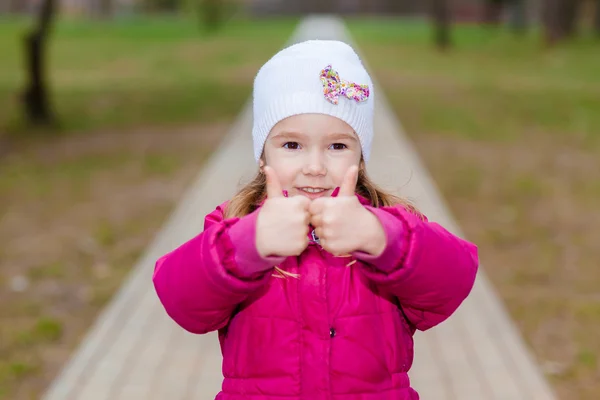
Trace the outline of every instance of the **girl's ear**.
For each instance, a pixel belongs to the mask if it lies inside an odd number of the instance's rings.
[[[263,169],[265,165],[264,159],[262,157],[259,161],[259,171],[262,175],[263,172],[264,174]]]
[[[365,162],[363,157],[361,155],[361,159],[359,163],[359,171],[365,171],[366,167]]]

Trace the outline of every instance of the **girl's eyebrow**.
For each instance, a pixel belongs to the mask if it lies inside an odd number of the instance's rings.
[[[347,139],[348,140],[357,141],[356,135],[355,135],[348,133],[340,132],[338,133],[332,133],[327,135],[327,138],[331,140]]]
[[[276,134],[271,138],[276,139],[293,139],[304,138],[307,136],[306,135],[299,132],[287,131],[283,131]]]
[[[307,135],[300,132],[288,131],[283,131],[276,134],[271,138],[276,139],[299,139],[306,138]],[[332,140],[346,139],[348,140],[357,141],[356,135],[349,133],[340,132],[331,133],[326,135],[327,139]]]

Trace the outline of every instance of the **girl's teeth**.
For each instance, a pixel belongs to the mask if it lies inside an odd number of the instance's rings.
[[[309,193],[319,193],[324,191],[324,189],[319,189],[307,188],[303,188],[302,190]]]

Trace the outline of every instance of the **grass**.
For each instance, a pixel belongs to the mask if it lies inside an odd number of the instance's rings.
[[[50,83],[52,104],[59,118],[59,130],[64,132],[85,131],[108,128],[113,129],[161,125],[166,126],[179,125],[200,120],[210,122],[228,118],[235,114],[247,99],[256,69],[291,33],[296,21],[292,19],[254,21],[243,19],[231,19],[219,34],[208,34],[199,28],[196,19],[138,18],[108,22],[73,20],[59,20],[50,38],[48,78]],[[23,121],[18,95],[24,84],[25,78],[22,66],[22,37],[28,28],[28,20],[8,20],[0,23],[0,52],[4,56],[0,67],[0,103],[9,105],[0,109],[0,128],[16,134],[30,129]]]
[[[425,129],[481,140],[518,140],[523,136],[523,128],[530,130],[540,129],[551,134],[576,133],[582,140],[598,134],[600,115],[597,111],[600,82],[597,72],[600,61],[596,40],[586,38],[553,50],[543,49],[536,35],[532,34],[522,38],[514,37],[510,32],[487,30],[474,26],[463,26],[455,31],[456,49],[446,55],[432,50],[429,28],[422,23],[399,22],[357,23],[353,24],[353,32],[367,56],[367,62],[376,67],[380,82],[393,83],[398,90],[388,91],[388,97],[400,109],[413,108],[417,113],[403,113],[403,122],[408,128],[421,126]],[[509,110],[508,119],[500,110]]]
[[[600,389],[598,358],[600,354],[600,298],[598,294],[600,275],[597,268],[600,213],[600,74],[600,42],[589,37],[583,37],[552,49],[543,48],[535,32],[519,38],[501,29],[486,29],[476,26],[457,26],[454,30],[455,49],[442,54],[432,47],[430,27],[422,23],[394,20],[351,20],[348,25],[368,64],[417,148],[468,237],[478,244],[484,269],[500,292],[518,326],[562,399],[596,400]]]
[[[194,20],[138,18],[133,25],[128,21],[98,22],[65,20],[59,22],[51,39],[49,76],[52,87],[52,98],[61,122],[58,132],[34,132],[20,120],[15,95],[24,82],[20,62],[20,39],[27,26],[27,20],[3,20],[0,24],[0,125],[14,145],[0,157],[0,303],[0,399],[23,399],[38,398],[80,340],[100,310],[113,295],[143,250],[151,240],[185,189],[226,132],[232,117],[238,114],[250,95],[253,76],[262,63],[282,46],[294,27],[295,21],[289,19],[257,21],[232,20],[216,35],[208,36],[200,31]]]

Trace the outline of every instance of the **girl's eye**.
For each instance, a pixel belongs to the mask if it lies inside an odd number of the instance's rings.
[[[288,142],[284,144],[283,147],[288,149],[295,150],[299,148],[299,144],[296,142]]]
[[[345,144],[341,143],[335,143],[331,145],[334,150],[342,150],[348,147]]]

